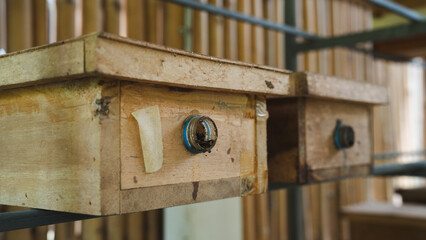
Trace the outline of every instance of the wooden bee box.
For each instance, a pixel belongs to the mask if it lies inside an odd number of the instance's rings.
[[[366,202],[361,204],[355,205],[345,206],[342,210],[341,214],[348,227],[345,234],[350,240],[373,240],[378,239],[401,240],[407,239],[420,240],[425,238],[426,232],[426,208],[421,204],[404,204],[401,206],[395,206],[390,203]]]
[[[107,215],[133,212],[265,192],[267,187],[266,113],[265,96],[290,94],[289,81],[289,72],[275,69],[203,56],[105,34],[93,34],[79,38],[6,55],[0,57],[0,204],[12,205],[95,215]],[[154,106],[158,107],[160,119],[155,124],[161,123],[162,167],[157,171],[149,173],[145,170],[143,145],[159,149],[156,141],[141,143],[137,121],[131,113]],[[187,117],[195,114],[209,117],[215,122],[218,133],[216,145],[209,152],[197,154],[187,151],[182,136],[183,124]]]
[[[303,73],[293,73],[290,78],[290,83],[293,93],[293,97],[285,98],[272,98],[267,101],[270,117],[268,121],[268,156],[269,178],[270,183],[295,183],[299,184],[312,183],[354,176],[364,176],[369,174],[372,166],[372,148],[371,109],[373,105],[386,103],[388,98],[386,87],[360,82],[345,80],[301,72]]]

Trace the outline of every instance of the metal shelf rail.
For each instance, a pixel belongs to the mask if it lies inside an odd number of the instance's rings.
[[[285,33],[285,37],[286,51],[285,55],[286,69],[295,71],[297,68],[297,54],[302,52],[340,46],[372,55],[377,58],[381,58],[394,61],[412,62],[412,59],[407,58],[378,53],[371,50],[360,47],[358,43],[394,39],[404,37],[426,34],[426,19],[420,14],[412,10],[390,1],[386,0],[364,0],[409,19],[412,23],[381,29],[365,31],[331,37],[320,37],[295,27],[296,23],[295,9],[297,0],[285,0],[285,21],[282,25],[269,21],[211,5],[191,0],[162,0],[169,2],[218,15],[260,26]],[[98,216],[92,216],[34,209],[22,211],[3,213],[0,214],[0,232],[45,225],[94,218]],[[301,203],[302,197],[300,186],[283,186],[288,188],[288,197],[289,239],[294,239],[299,240],[303,239],[303,215]],[[372,174],[382,176],[400,176],[404,175],[413,176],[426,177],[426,161],[414,163],[386,165],[374,167]],[[303,37],[305,41],[301,42],[296,41],[296,37]],[[425,62],[414,62],[412,63],[421,65],[426,68]]]

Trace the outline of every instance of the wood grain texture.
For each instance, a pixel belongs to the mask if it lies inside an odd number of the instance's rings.
[[[345,103],[309,98],[305,99],[268,99],[268,107],[271,115],[268,125],[268,154],[269,182],[296,182],[300,183],[315,182],[352,176],[365,175],[369,173],[371,161],[370,110],[368,106],[351,103]],[[345,153],[334,146],[333,134],[337,118],[354,128],[356,142],[354,147],[345,150]]]
[[[379,85],[333,77],[305,72],[291,73],[291,83],[294,87],[295,95],[300,96],[308,96],[333,99],[363,103],[372,104],[384,104],[388,103],[388,91],[386,87]]]
[[[3,181],[5,194],[2,193],[2,203],[47,209],[99,215],[119,212],[118,191],[119,171],[118,146],[118,106],[116,102],[118,98],[118,87],[116,82],[104,82],[102,87],[98,85],[98,80],[88,81],[67,82],[13,90],[3,90],[2,103],[3,114],[1,120],[3,127],[7,127],[10,132],[3,136],[2,143],[3,148],[1,158],[5,165],[8,160],[14,162],[3,169],[9,174],[1,174],[9,179],[23,178],[19,181],[7,182]],[[104,111],[106,107],[98,105],[104,103],[103,98],[108,100],[108,112]],[[14,173],[19,167],[23,176]],[[13,126],[18,121],[24,125]],[[29,147],[40,153],[28,151]]]
[[[223,179],[217,180],[196,182],[167,185],[124,190],[121,191],[121,213],[128,213],[181,205],[227,198],[240,196],[240,180],[239,176],[234,178]]]
[[[237,92],[274,95],[289,95],[289,76],[288,71],[261,66],[214,58],[173,49],[107,34],[92,34],[83,37],[61,43],[57,43],[32,49],[14,54],[10,54],[0,57],[0,88],[8,88],[33,84],[37,82],[58,81],[53,78],[64,78],[71,79],[75,77],[81,77],[82,74],[112,77],[142,82],[147,82],[193,88]]]
[[[142,79],[148,82],[153,82],[186,87],[195,87],[201,89],[207,88],[228,91],[236,91],[257,93],[278,94],[286,94],[288,91],[288,79],[285,71],[270,68],[218,59],[171,49],[146,43],[127,40],[122,38],[110,39],[101,38],[97,41],[96,54],[96,69],[92,69],[104,74],[131,79]],[[122,44],[122,40],[132,44]]]
[[[371,141],[370,131],[371,131],[369,115],[370,109],[362,105],[343,103],[331,102],[320,100],[307,99],[305,111],[305,134],[306,142],[305,151],[306,163],[309,170],[313,170],[325,168],[344,167],[346,161],[350,166],[368,164],[372,162]],[[334,144],[333,133],[336,126],[337,119],[340,119],[343,123],[352,127],[355,133],[355,145],[343,151],[337,149]]]
[[[57,78],[64,77],[75,74],[80,74],[84,72],[84,53],[83,49],[84,45],[83,41],[70,41],[72,42],[54,44],[49,47],[44,47],[33,49],[17,54],[10,54],[0,57],[0,89],[16,87],[27,85],[37,82],[47,82],[49,78],[51,81],[58,81]]]
[[[43,85],[31,88],[23,88],[11,90],[3,90],[0,99],[1,115],[0,119],[2,132],[0,139],[1,145],[0,157],[1,161],[0,201],[6,204],[80,213],[95,214],[101,214],[101,143],[106,140],[101,140],[102,121],[97,112],[98,106],[95,101],[101,98],[102,90],[97,81],[78,81]]]
[[[254,104],[247,96],[235,94],[231,95],[198,91],[182,91],[160,87],[151,87],[133,83],[123,83],[121,91],[121,185],[122,189],[202,181],[213,180],[240,176],[240,162],[247,162],[251,164],[245,169],[249,174],[254,172],[255,152],[255,131]],[[163,167],[155,173],[146,173],[138,132],[138,126],[136,120],[130,115],[134,110],[157,105],[160,110],[164,151]],[[181,138],[182,124],[186,118],[193,114],[204,115],[208,116],[214,120],[218,129],[218,140],[211,153],[199,154],[191,154],[185,147]]]

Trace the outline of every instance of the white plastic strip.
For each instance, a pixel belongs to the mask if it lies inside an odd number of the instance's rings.
[[[145,170],[148,173],[152,173],[157,171],[161,169],[163,162],[163,152],[162,133],[161,120],[160,116],[159,107],[157,105],[141,109],[134,112],[132,114],[138,122],[143,155]]]

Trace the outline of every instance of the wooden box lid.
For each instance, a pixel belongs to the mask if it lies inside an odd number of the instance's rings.
[[[222,91],[242,92],[266,95],[289,94],[289,71],[240,62],[225,60],[169,48],[141,41],[129,39],[106,33],[94,33],[77,38],[0,56],[0,89],[32,85],[39,83],[53,82],[97,75],[116,79],[161,84],[199,89],[208,89]]]
[[[351,81],[304,72],[296,73],[280,69],[235,61],[221,59],[203,55],[191,53],[145,42],[121,37],[107,33],[94,33],[77,38],[29,49],[0,56],[0,89],[11,88],[33,85],[41,83],[54,82],[92,76],[99,76],[116,79],[159,84],[199,89],[267,95],[274,97],[313,97],[337,99],[370,104],[382,104],[387,102],[388,97],[386,87],[362,82]]]

